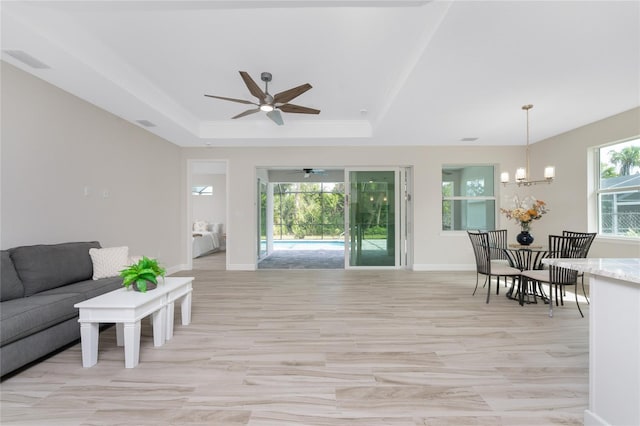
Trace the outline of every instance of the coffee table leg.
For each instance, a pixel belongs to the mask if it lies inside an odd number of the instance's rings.
[[[191,321],[191,308],[192,296],[191,292],[190,292],[186,294],[182,300],[181,306],[182,322],[183,325],[189,325]]]
[[[117,346],[121,347],[124,346],[124,324],[122,323],[116,323],[116,340]]]
[[[141,324],[139,320],[133,323],[124,323],[124,341],[125,363],[125,368],[134,368],[139,362],[140,335],[141,329]]]
[[[167,309],[164,307],[157,311],[152,314],[153,333],[154,339],[154,346],[158,347],[163,345],[165,341],[166,333],[165,329],[166,321],[166,315]]]
[[[81,335],[82,359],[84,369],[91,367],[97,363],[99,330],[99,323],[91,323],[83,322],[80,327]]]
[[[174,318],[175,310],[174,303],[172,302],[167,304],[166,309],[167,309],[166,316],[166,340],[171,340],[173,336],[174,324]]]

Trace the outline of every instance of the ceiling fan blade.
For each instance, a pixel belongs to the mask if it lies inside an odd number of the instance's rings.
[[[246,116],[260,111],[260,108],[257,108],[253,109],[247,110],[231,118],[234,119]]]
[[[204,96],[214,98],[230,101],[235,102],[246,104],[248,104],[259,105],[255,103],[250,101],[240,99],[224,97],[220,96],[212,95],[205,94]]]
[[[275,95],[273,99],[275,103],[286,103],[312,88],[310,84],[306,83],[296,87],[279,93]]]
[[[277,108],[284,112],[291,113],[315,114],[319,114],[321,110],[306,107],[292,104],[285,104],[283,105],[275,107]]]
[[[283,125],[284,123],[281,115],[279,111],[275,109],[266,114],[269,118],[277,124],[279,125]]]
[[[256,97],[261,101],[265,99],[266,95],[249,75],[246,71],[239,71],[241,76],[251,94]]]

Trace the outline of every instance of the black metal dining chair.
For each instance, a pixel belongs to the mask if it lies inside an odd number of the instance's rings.
[[[584,252],[582,257],[586,258],[592,243],[598,233],[591,233],[571,231],[565,231],[561,235],[570,236],[589,236],[590,238],[586,244],[584,248]],[[588,296],[587,296],[584,284],[584,273],[579,272],[577,277],[581,279],[581,284],[584,296],[588,304],[590,303]]]
[[[556,306],[559,299],[563,306],[563,300],[561,294],[559,296],[558,289],[567,286],[574,286],[576,304],[580,314],[584,318],[578,299],[577,292],[577,281],[578,271],[551,265],[549,269],[539,270],[527,270],[522,272],[523,287],[527,286],[528,281],[535,281],[539,283],[544,283],[549,285],[549,316],[553,318],[553,297],[554,291],[556,296]],[[582,258],[585,245],[589,242],[589,236],[571,236],[549,235],[549,248],[548,257],[553,258]]]
[[[499,266],[515,266],[510,264],[510,260],[506,252],[508,242],[507,237],[507,229],[502,229],[500,230],[494,230],[484,231],[488,234],[491,260],[492,264]],[[505,276],[505,287],[507,287],[507,279]],[[498,276],[497,282],[498,286],[500,284]]]
[[[496,290],[496,294],[499,294],[499,277],[511,277],[515,279],[519,279],[521,272],[520,270],[506,265],[492,264],[491,259],[491,248],[489,240],[489,236],[487,232],[477,232],[467,231],[469,237],[473,248],[476,262],[476,284],[473,295],[477,292],[480,274],[485,276],[485,285],[488,286],[486,303],[489,303],[491,291],[491,278],[495,276],[497,280]]]

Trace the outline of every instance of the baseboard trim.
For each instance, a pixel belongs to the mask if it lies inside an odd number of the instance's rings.
[[[242,271],[254,271],[257,269],[255,264],[228,264],[227,266],[227,270]]]
[[[609,426],[609,423],[593,412],[588,409],[584,411],[584,426]]]

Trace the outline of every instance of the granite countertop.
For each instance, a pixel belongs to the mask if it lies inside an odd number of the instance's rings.
[[[544,264],[560,266],[587,273],[636,283],[640,284],[640,258],[547,258],[542,260]]]

